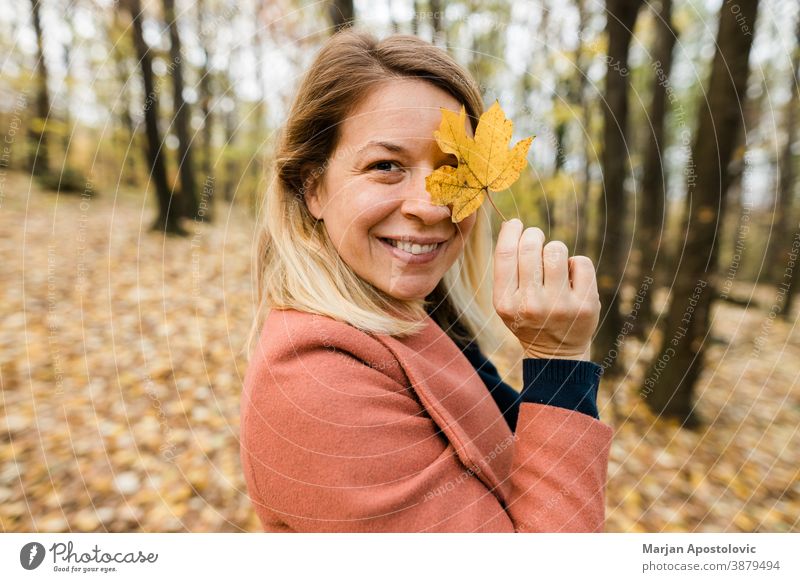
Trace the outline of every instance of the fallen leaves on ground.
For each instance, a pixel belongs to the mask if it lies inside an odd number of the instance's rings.
[[[764,323],[769,320],[769,307],[756,303],[744,309],[725,302],[717,302],[712,312],[713,329],[706,357],[707,364],[697,388],[697,411],[706,424],[698,433],[680,429],[677,422],[664,422],[652,416],[639,392],[647,370],[643,361],[634,365],[628,376],[616,388],[607,386],[602,406],[617,428],[609,472],[608,525],[619,531],[787,532],[800,530],[800,382],[800,334],[794,322],[775,321],[766,335]],[[632,341],[626,348],[629,362],[657,357],[652,345]],[[763,292],[773,289],[765,284]],[[754,348],[763,339],[762,348]]]
[[[7,184],[21,199],[6,199],[0,214],[0,261],[4,266],[0,340],[2,395],[0,417],[0,519],[3,531],[261,531],[246,492],[238,455],[239,403],[246,359],[242,351],[251,320],[250,253],[252,224],[245,214],[219,206],[216,225],[190,223],[191,235],[183,240],[148,232],[153,216],[150,200],[104,197],[91,200],[32,191],[27,209],[24,198],[29,184],[18,179]]]

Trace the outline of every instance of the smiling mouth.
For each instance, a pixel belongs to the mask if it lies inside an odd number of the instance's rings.
[[[385,238],[380,238],[380,240],[390,245],[413,255],[425,255],[434,252],[447,241],[443,242],[423,245],[415,243],[411,243],[406,241],[400,241],[395,239]]]

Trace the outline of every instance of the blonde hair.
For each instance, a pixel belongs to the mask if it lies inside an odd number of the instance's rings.
[[[411,35],[393,35],[380,41],[370,34],[350,28],[334,35],[321,49],[302,80],[286,122],[281,131],[274,160],[272,182],[263,202],[255,243],[254,263],[255,283],[258,295],[257,311],[247,344],[248,356],[254,351],[269,309],[293,309],[327,316],[347,323],[367,333],[404,337],[422,330],[427,307],[436,304],[432,317],[454,341],[475,341],[484,352],[497,350],[509,333],[492,306],[492,244],[491,223],[484,206],[478,210],[477,219],[461,254],[426,300],[403,301],[392,297],[358,276],[340,257],[328,236],[323,223],[314,218],[305,204],[304,195],[310,167],[315,178],[323,173],[338,144],[338,127],[377,83],[393,78],[420,78],[446,91],[464,105],[474,131],[484,106],[478,86],[467,71],[442,49]]]

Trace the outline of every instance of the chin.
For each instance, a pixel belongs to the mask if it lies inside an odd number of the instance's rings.
[[[393,288],[383,287],[384,292],[396,299],[406,301],[424,300],[435,288],[437,283],[435,282],[429,286],[421,287],[420,286],[406,287],[400,285]]]

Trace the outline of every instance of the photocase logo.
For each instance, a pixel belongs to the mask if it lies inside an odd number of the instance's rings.
[[[45,557],[45,549],[43,545],[37,542],[30,542],[23,546],[20,552],[20,562],[23,568],[27,570],[33,570],[40,566]]]

